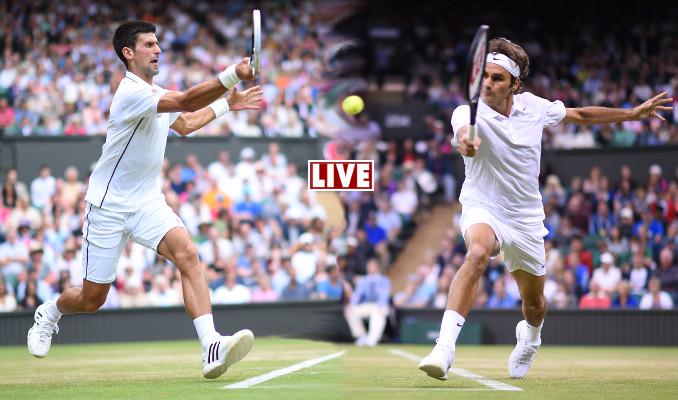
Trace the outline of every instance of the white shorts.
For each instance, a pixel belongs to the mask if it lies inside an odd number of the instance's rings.
[[[129,239],[155,251],[157,247],[168,231],[177,226],[185,227],[183,222],[164,201],[153,201],[134,212],[116,212],[103,209],[88,202],[86,208],[83,228],[82,257],[84,279],[96,283],[105,284],[115,281],[119,258]]]
[[[494,232],[504,255],[504,259],[510,271],[523,270],[536,276],[543,276],[546,272],[546,262],[545,258],[544,237],[549,232],[542,223],[527,225],[522,230],[505,223],[489,211],[480,206],[463,207],[460,223],[464,238],[468,229],[475,224],[484,223],[490,226]]]

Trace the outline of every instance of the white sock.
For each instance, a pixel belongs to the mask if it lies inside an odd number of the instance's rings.
[[[205,314],[193,320],[199,339],[203,348],[207,348],[218,334],[215,329],[214,325],[213,316],[212,314]]]
[[[455,311],[451,310],[445,310],[443,317],[439,337],[439,343],[448,346],[455,347],[457,339],[466,319]]]
[[[541,343],[540,333],[543,325],[543,321],[538,327],[531,326],[526,320],[527,332],[527,336],[526,340],[528,344],[540,345]]]
[[[59,321],[63,314],[60,311],[57,306],[57,301],[55,300],[56,301],[51,301],[45,304],[47,317],[52,321]]]

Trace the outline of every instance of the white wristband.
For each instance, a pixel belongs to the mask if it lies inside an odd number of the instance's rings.
[[[230,89],[241,81],[237,74],[235,64],[229,66],[229,67],[220,73],[219,72],[218,78],[222,84],[225,88]]]
[[[222,98],[208,105],[213,111],[215,115],[215,118],[219,118],[230,110],[229,105],[226,99]]]

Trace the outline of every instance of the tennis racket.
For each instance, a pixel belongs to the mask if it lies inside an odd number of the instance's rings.
[[[488,43],[487,39],[489,27],[486,25],[481,25],[477,30],[469,51],[469,57],[467,62],[466,79],[466,86],[465,95],[470,107],[470,121],[469,138],[471,141],[475,140],[476,134],[476,118],[478,102],[480,94],[485,67]]]
[[[250,68],[255,79],[260,73],[261,49],[261,19],[260,10],[256,9],[253,12],[253,20],[252,43],[252,51],[250,59]]]

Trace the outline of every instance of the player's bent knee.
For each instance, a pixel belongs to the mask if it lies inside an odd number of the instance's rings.
[[[540,298],[535,299],[532,301],[527,301],[525,302],[525,306],[527,307],[529,312],[533,314],[540,314],[545,312],[546,310],[547,304],[544,298],[540,296]]]
[[[99,310],[104,304],[106,300],[106,296],[101,298],[94,298],[86,299],[83,305],[83,312],[88,313],[93,313]]]
[[[479,245],[471,245],[467,252],[466,259],[472,266],[477,268],[484,269],[489,261],[490,255],[490,251],[483,246]]]
[[[173,255],[173,261],[177,266],[184,267],[190,266],[194,264],[198,261],[198,252],[196,246],[192,243],[188,243],[184,245],[183,244],[182,248],[177,250]]]

